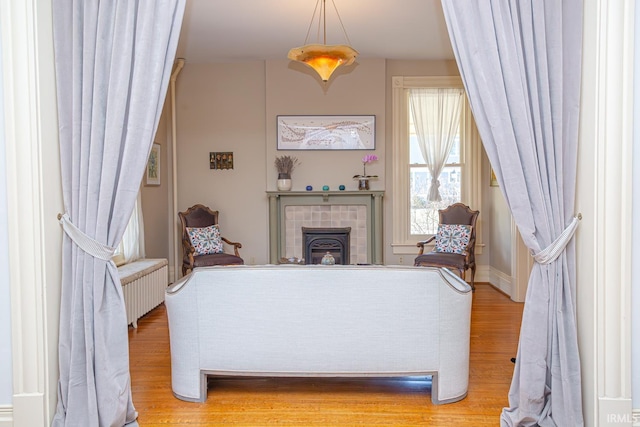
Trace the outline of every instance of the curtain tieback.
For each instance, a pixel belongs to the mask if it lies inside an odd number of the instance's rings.
[[[103,244],[88,236],[71,222],[68,212],[63,215],[58,213],[58,219],[64,230],[71,239],[80,249],[96,258],[106,261],[110,261],[117,249]]]
[[[583,218],[580,213],[575,216],[571,222],[554,242],[538,253],[533,255],[535,261],[541,264],[549,264],[557,259],[564,250],[576,231],[579,221]]]

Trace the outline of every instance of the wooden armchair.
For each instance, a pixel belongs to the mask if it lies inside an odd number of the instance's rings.
[[[415,266],[447,267],[458,271],[460,276],[464,280],[466,270],[471,268],[471,278],[470,285],[475,291],[474,282],[476,267],[474,250],[476,242],[476,224],[479,211],[471,210],[468,206],[461,203],[455,203],[439,211],[439,232],[442,228],[441,225],[462,225],[470,227],[461,241],[468,239],[466,246],[461,248],[452,245],[450,249],[444,248],[436,242],[436,247],[430,252],[424,253],[424,246],[434,240],[438,238],[437,234],[424,241],[418,242],[419,253],[414,262]]]
[[[234,265],[245,264],[239,253],[240,243],[231,241],[219,235],[218,222],[218,211],[213,211],[204,205],[196,204],[185,211],[178,213],[182,226],[183,263],[182,268],[183,276],[189,273],[196,267],[219,265]],[[233,247],[235,254],[224,253],[223,242]],[[202,238],[203,241],[197,241],[195,245],[192,239],[192,235],[196,240]]]

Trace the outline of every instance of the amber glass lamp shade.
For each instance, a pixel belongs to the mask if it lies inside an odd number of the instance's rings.
[[[334,45],[310,44],[291,49],[288,54],[289,59],[303,63],[314,69],[318,74],[323,82],[327,82],[335,70],[342,65],[349,65],[353,63],[359,53],[348,45]]]

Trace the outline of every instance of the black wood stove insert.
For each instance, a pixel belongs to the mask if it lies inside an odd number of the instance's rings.
[[[351,227],[337,228],[322,228],[302,227],[302,237],[303,241],[305,264],[320,264],[323,256],[328,252],[334,257],[336,264],[350,264],[350,235]]]

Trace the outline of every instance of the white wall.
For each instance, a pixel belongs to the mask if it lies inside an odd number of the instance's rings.
[[[9,248],[7,224],[7,207],[5,153],[3,87],[0,83],[0,169],[4,172],[0,173],[0,405],[10,405],[12,401],[12,361],[10,299],[8,252]],[[2,42],[0,33],[0,82],[2,81]]]

